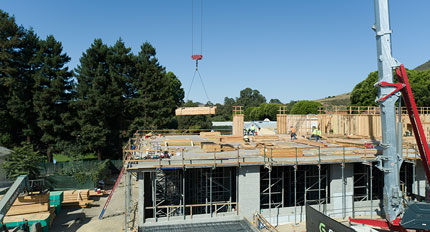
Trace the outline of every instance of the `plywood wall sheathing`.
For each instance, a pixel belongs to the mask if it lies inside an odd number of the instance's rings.
[[[233,135],[236,136],[243,136],[244,124],[244,114],[234,114],[233,117]]]

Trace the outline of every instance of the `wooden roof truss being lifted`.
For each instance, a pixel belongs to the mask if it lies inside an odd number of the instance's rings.
[[[181,107],[176,109],[175,113],[177,116],[180,115],[210,115],[215,114],[216,110],[216,106],[213,106],[209,107]]]

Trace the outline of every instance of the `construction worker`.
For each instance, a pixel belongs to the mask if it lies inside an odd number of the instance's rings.
[[[295,140],[296,138],[296,131],[294,127],[292,125],[290,128],[291,138],[291,140]]]
[[[315,138],[316,140],[317,129],[314,125],[312,128],[312,133],[309,139],[311,142],[312,138]]]
[[[316,136],[315,141],[317,142],[321,142],[321,135],[322,133],[320,129],[318,129],[320,128],[316,129]]]
[[[255,129],[256,129],[254,124],[252,124],[251,129],[250,127],[252,135],[254,136],[255,134]]]

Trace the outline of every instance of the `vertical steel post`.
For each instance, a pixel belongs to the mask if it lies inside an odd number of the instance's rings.
[[[401,199],[399,171],[401,159],[397,152],[396,120],[395,103],[398,99],[398,95],[392,95],[384,101],[379,102],[381,110],[382,140],[383,155],[379,156],[381,165],[378,166],[384,173],[384,192],[383,203],[386,220],[393,221],[397,216],[401,209]],[[391,32],[389,18],[389,13],[388,0],[375,0],[375,23],[374,28],[376,32],[377,49],[378,79],[379,82],[384,81],[389,83],[393,83],[393,68],[397,65],[397,61],[391,56]],[[392,87],[378,87],[378,99],[388,94],[395,89]]]
[[[370,205],[371,219],[373,219],[373,164],[371,161],[370,166]]]
[[[320,146],[318,149],[318,204],[319,210],[321,213],[321,163],[320,150]]]
[[[284,192],[285,194],[284,187],[284,167],[281,168],[283,168],[282,171],[281,176],[282,174],[281,179],[281,184],[282,189],[281,191],[282,193],[281,200],[282,198],[281,203],[281,207],[284,207]]]
[[[213,216],[212,205],[213,207],[212,203],[213,205],[212,200],[213,200],[212,197],[212,192],[213,194],[212,189],[212,182],[213,178],[212,180],[213,176],[212,178],[213,173],[211,168],[210,171],[210,211],[211,217]]]
[[[345,218],[346,216],[346,195],[345,186],[346,184],[344,171],[345,167],[345,147],[343,147],[343,157],[341,166],[342,182],[342,218]]]
[[[131,212],[132,192],[131,190],[132,186],[132,177],[131,173],[127,171],[126,176],[128,185],[127,183],[127,187],[126,189],[127,197],[126,195],[127,203],[127,207],[126,220],[126,224],[128,228],[128,223],[129,223],[131,218],[130,216]]]
[[[268,169],[269,173],[269,220],[271,224],[271,167]]]
[[[185,177],[185,169],[183,169],[182,178],[182,195],[183,211],[183,216],[185,221],[186,217],[186,209],[185,192],[186,185],[185,180],[186,182]]]
[[[418,191],[416,191],[416,182],[415,184],[416,180],[416,159],[414,159],[414,161],[412,163],[413,166],[411,167],[413,168],[412,173],[412,193],[417,194]]]
[[[128,221],[127,221],[129,209],[128,188],[128,179],[127,174],[128,176],[128,171],[124,171],[126,172],[124,178],[126,179],[124,180],[125,186],[125,204],[124,219],[125,217],[124,226],[124,231],[127,232],[128,230]]]
[[[295,218],[294,216],[295,224],[296,226],[297,224],[297,217],[296,219],[297,213],[297,170],[298,166],[297,153],[298,148],[296,146],[296,162],[294,166],[294,212]]]
[[[155,221],[157,221],[157,205],[156,201],[157,199],[156,195],[157,189],[157,171],[156,171],[154,172],[153,173],[153,210]]]

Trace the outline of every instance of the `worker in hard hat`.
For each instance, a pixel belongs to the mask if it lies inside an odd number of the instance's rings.
[[[322,133],[320,129],[318,127],[316,130],[316,136],[315,141],[317,142],[321,142],[321,135]]]
[[[295,140],[296,138],[296,131],[294,127],[292,125],[290,128],[291,138],[291,140]]]
[[[255,133],[255,129],[256,129],[254,124],[252,124],[250,129],[251,131],[251,133],[254,137]]]
[[[314,137],[316,141],[317,129],[314,125],[312,128],[312,133],[309,139],[311,141]]]

